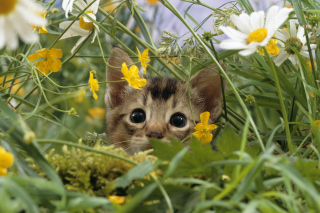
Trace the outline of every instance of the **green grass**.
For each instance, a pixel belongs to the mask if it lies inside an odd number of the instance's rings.
[[[16,51],[0,50],[0,145],[13,154],[15,161],[8,174],[0,177],[0,212],[12,213],[25,212],[29,213],[46,212],[272,212],[320,212],[320,185],[319,154],[320,132],[315,121],[319,120],[319,73],[320,55],[317,47],[308,59],[301,56],[296,49],[292,49],[300,61],[295,67],[288,59],[277,68],[268,54],[263,57],[257,52],[247,57],[239,55],[237,50],[228,50],[216,53],[211,43],[216,42],[216,34],[211,41],[205,41],[188,22],[199,23],[203,20],[189,20],[187,11],[182,15],[166,0],[159,1],[189,29],[193,40],[183,47],[177,46],[181,38],[165,32],[161,38],[161,53],[150,36],[153,30],[162,30],[146,21],[145,14],[132,1],[123,0],[115,14],[110,14],[100,7],[97,21],[93,21],[100,27],[99,38],[91,45],[91,37],[71,55],[70,51],[75,43],[72,39],[58,41],[63,32],[58,27],[59,23],[65,20],[64,11],[52,14],[52,2],[47,5],[49,25],[49,33],[40,35],[40,42],[33,44],[21,44]],[[223,113],[218,123],[219,130],[214,142],[217,149],[213,151],[209,144],[203,145],[192,136],[188,149],[179,141],[172,139],[170,144],[159,141],[151,141],[153,148],[152,155],[141,153],[133,157],[106,145],[105,136],[85,132],[103,133],[106,128],[103,114],[93,113],[104,107],[105,77],[106,62],[112,43],[122,45],[136,63],[137,59],[136,46],[150,49],[149,53],[151,60],[147,76],[165,75],[185,80],[203,67],[217,62],[216,56],[227,64],[227,74],[222,74],[228,83],[224,96],[226,102]],[[295,12],[290,15],[311,35],[307,41],[307,45],[316,43],[319,39],[318,25],[320,12],[318,1],[291,0]],[[25,58],[44,47],[63,49],[62,69],[45,77],[39,77],[36,68]],[[88,83],[89,71],[95,71],[100,87],[97,100],[93,99]],[[238,0],[236,7],[248,13],[254,12],[249,1]],[[113,203],[108,199],[109,195],[125,196],[126,200],[124,204]],[[140,29],[140,34],[126,27],[131,17]],[[219,10],[203,3],[186,0],[191,5],[196,4],[211,9],[218,14]],[[72,107],[80,117],[73,116],[68,113]],[[179,58],[178,65],[166,59]],[[80,96],[82,90],[86,91],[82,101]],[[71,15],[70,20],[78,19]],[[102,6],[108,1],[101,1]],[[282,27],[287,27],[287,21]],[[188,48],[195,51],[188,52]]]

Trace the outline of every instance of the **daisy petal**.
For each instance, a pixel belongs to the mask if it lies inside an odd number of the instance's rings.
[[[87,37],[88,36],[84,36],[80,38],[72,49],[71,51],[72,55],[77,48]]]
[[[235,15],[234,14],[230,17],[232,21],[239,30],[244,33],[248,34],[252,31],[251,30],[249,23],[249,16],[246,14],[244,13],[239,16]],[[248,21],[243,21],[243,19],[248,19]]]
[[[304,32],[305,34],[304,29],[304,28],[300,26],[298,28],[297,36],[296,37],[300,39],[301,41],[304,36]]]
[[[223,31],[228,37],[234,40],[240,40],[247,39],[248,35],[232,28],[230,27],[225,27],[222,26],[218,28]]]
[[[257,29],[261,28],[260,25],[260,17],[258,13],[256,12],[252,12],[250,15],[250,24],[254,30]]]
[[[291,37],[297,37],[296,28],[295,22],[292,18],[289,23],[290,23],[290,29]]]
[[[278,39],[284,42],[288,39],[290,38],[290,36],[288,32],[284,29],[280,29],[276,31],[275,34]]]
[[[274,18],[278,12],[279,8],[278,6],[272,6],[269,10],[266,17],[265,28],[269,29],[272,28],[273,28],[274,22]]]
[[[243,41],[238,41],[230,39],[225,39],[227,40],[224,40],[219,44],[220,48],[225,49],[243,49],[247,48],[246,42],[245,44]]]
[[[277,66],[279,67],[288,57],[289,56],[287,52],[283,50],[280,50],[279,54],[277,56],[274,61],[276,65]]]
[[[252,54],[257,51],[257,48],[248,48],[250,49],[246,49],[239,52],[239,54],[243,56],[247,56],[251,54]]]
[[[307,51],[300,51],[299,53],[303,56],[309,58],[309,52]]]

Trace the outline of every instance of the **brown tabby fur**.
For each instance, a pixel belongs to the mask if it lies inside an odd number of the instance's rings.
[[[128,154],[132,154],[152,148],[149,142],[149,137],[157,137],[147,133],[149,132],[157,132],[163,135],[162,140],[167,141],[173,136],[181,140],[182,139],[194,132],[194,124],[189,104],[188,93],[188,83],[165,77],[159,77],[155,78],[147,79],[147,85],[140,90],[128,86],[127,82],[119,83],[108,83],[105,98],[105,102],[107,110],[107,131],[111,139],[111,142],[118,147],[122,147]],[[191,104],[195,121],[200,123],[200,114],[205,111],[210,111],[209,123],[216,121],[220,115],[222,110],[222,97],[220,76],[215,72],[219,69],[214,65],[210,65],[215,71],[205,68],[197,72],[190,80],[190,88]],[[111,51],[108,63],[113,66],[117,67],[121,67],[124,61],[128,66],[133,63],[129,56],[120,47],[114,47]],[[181,128],[175,127],[169,122],[172,115],[178,112],[182,114],[187,118],[187,125]],[[120,80],[123,76],[120,68],[115,68],[107,67],[107,81],[115,81]],[[134,109],[142,109],[146,115],[146,120],[142,123],[134,123],[130,120],[130,116]],[[225,67],[221,60],[220,64],[225,69]],[[224,81],[224,88],[226,84]]]

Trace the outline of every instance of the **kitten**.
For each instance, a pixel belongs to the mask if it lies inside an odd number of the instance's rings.
[[[152,148],[149,142],[149,138],[157,138],[166,141],[172,136],[181,140],[194,132],[194,124],[190,108],[188,94],[188,83],[165,77],[147,78],[147,85],[140,90],[129,87],[127,82],[115,83],[111,83],[107,85],[105,97],[105,102],[107,110],[107,131],[113,144],[118,147],[122,147],[129,155]],[[200,114],[206,111],[210,112],[209,124],[215,122],[219,117],[222,111],[222,99],[221,82],[219,74],[207,68],[204,68],[196,73],[190,80],[190,88],[191,104],[194,118],[196,122],[200,122]],[[124,61],[128,66],[134,63],[124,50],[118,47],[114,47],[111,51],[108,61],[109,64],[115,67],[121,67]],[[107,66],[106,81],[119,81],[123,76],[121,68],[115,69]],[[214,65],[209,66],[218,72],[218,68]],[[225,69],[223,62],[221,60],[220,65]],[[224,88],[226,83],[224,80]]]

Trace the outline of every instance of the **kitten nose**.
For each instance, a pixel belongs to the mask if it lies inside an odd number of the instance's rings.
[[[160,139],[164,137],[160,131],[156,130],[150,130],[152,131],[148,131],[147,135],[146,133],[147,137],[148,137]]]

